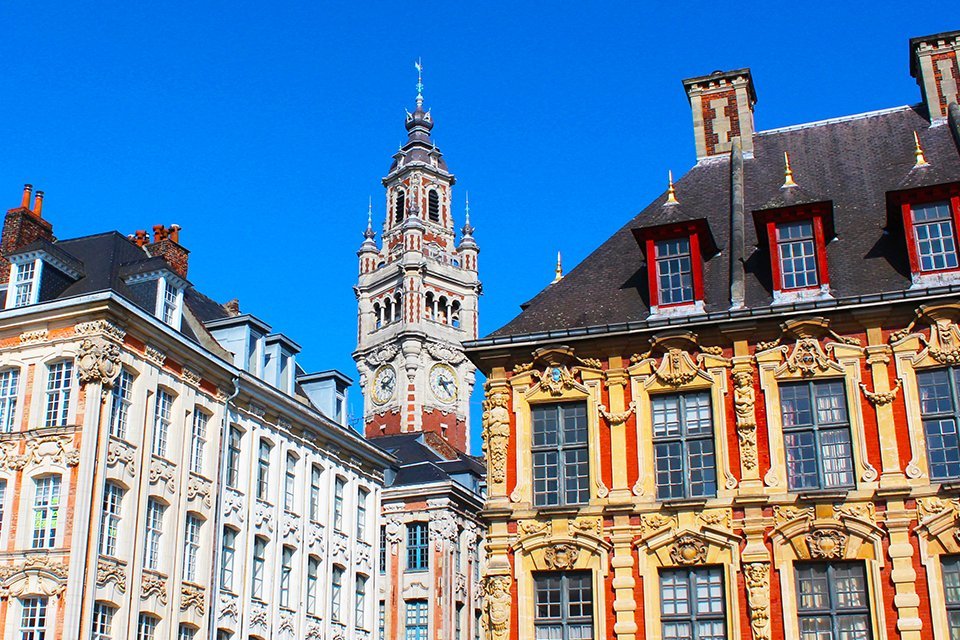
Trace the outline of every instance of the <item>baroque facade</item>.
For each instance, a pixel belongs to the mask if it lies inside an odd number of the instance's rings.
[[[155,226],[153,237],[142,231],[127,238],[115,232],[57,241],[42,209],[43,194],[26,187],[21,206],[7,212],[3,229],[2,307],[0,314],[0,537],[0,630],[8,638],[138,638],[373,638],[375,633],[376,521],[385,470],[396,461],[343,425],[346,378],[335,372],[308,375],[296,365],[297,344],[239,308],[239,303],[217,304],[187,281],[188,252],[179,243],[179,227]]]
[[[367,438],[397,458],[399,466],[383,489],[380,563],[379,626],[383,638],[394,640],[462,640],[479,637],[480,550],[485,528],[479,517],[483,502],[483,464],[469,455],[469,402],[474,383],[474,367],[464,354],[462,342],[477,337],[477,315],[480,286],[477,269],[478,249],[469,220],[469,207],[458,241],[451,202],[455,178],[429,134],[434,125],[431,113],[423,109],[422,86],[419,82],[416,109],[406,117],[407,141],[396,154],[383,184],[386,191],[386,214],[378,246],[371,210],[359,256],[358,307],[358,345],[354,354],[364,398],[364,427]]]
[[[488,475],[484,624],[490,640],[558,638],[674,639],[890,638],[947,640],[960,634],[960,259],[957,241],[960,228],[960,31],[912,39],[909,66],[921,89],[924,103],[768,131],[754,130],[756,96],[749,69],[721,72],[683,82],[692,107],[698,164],[567,275],[541,292],[508,325],[466,346],[468,355],[487,377],[482,427]]]

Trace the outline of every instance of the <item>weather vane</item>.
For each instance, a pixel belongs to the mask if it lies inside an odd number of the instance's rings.
[[[416,99],[418,107],[422,106],[423,101],[422,90],[423,92],[422,73],[422,63],[421,58],[418,58],[414,65],[418,73],[418,82],[416,86],[417,90],[417,97]]]

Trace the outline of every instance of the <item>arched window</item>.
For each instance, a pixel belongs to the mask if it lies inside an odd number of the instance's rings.
[[[461,307],[459,301],[454,301],[451,306],[451,325],[455,328],[460,328],[461,324],[460,317],[460,313]]]
[[[427,292],[425,296],[425,318],[428,320],[434,320],[434,310],[435,298],[433,292]]]
[[[381,307],[379,303],[374,303],[373,308],[374,313],[375,317],[375,328],[377,329],[381,328],[383,319]]]
[[[395,220],[398,224],[400,222],[404,219],[405,211],[405,193],[402,191],[398,191],[396,198],[395,207]]]
[[[395,303],[393,309],[393,321],[399,321],[401,318],[402,302],[402,298],[401,293],[397,292],[394,297],[395,299]]]
[[[438,312],[436,320],[443,324],[447,324],[449,315],[448,306],[448,301],[446,297],[440,296],[438,304]]]
[[[440,211],[439,196],[436,190],[430,190],[428,196],[428,212],[430,221],[435,222],[440,222]]]

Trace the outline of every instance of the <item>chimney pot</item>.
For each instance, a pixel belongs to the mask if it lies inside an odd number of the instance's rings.
[[[25,184],[24,186],[21,204],[21,208],[29,209],[32,191],[32,184]]]
[[[708,75],[686,79],[683,84],[692,108],[697,155],[698,159],[730,153],[734,139],[739,138],[744,154],[752,154],[754,129],[753,116],[756,95],[750,70],[745,68],[731,71],[715,71]]]
[[[931,121],[947,119],[949,105],[960,101],[960,31],[953,31],[914,38],[910,39],[910,72],[920,87]]]
[[[42,208],[43,204],[44,192],[39,190],[36,193],[34,202],[33,213],[38,217],[42,217]]]
[[[181,228],[179,224],[173,224],[169,229],[169,238],[174,242],[179,243],[179,232]]]

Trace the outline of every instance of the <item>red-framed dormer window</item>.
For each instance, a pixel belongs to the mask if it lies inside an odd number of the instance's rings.
[[[760,221],[764,226],[770,247],[771,267],[775,292],[781,293],[790,292],[821,291],[829,285],[829,274],[827,262],[826,245],[827,236],[831,234],[832,215],[829,203],[816,203],[807,206],[765,211],[759,214]]]
[[[904,226],[908,254],[912,273],[917,276],[960,271],[960,251],[958,247],[957,231],[960,227],[960,185],[954,184],[918,189],[899,193],[894,196],[899,204]]]
[[[716,251],[705,220],[696,220],[682,223],[632,230],[646,257],[651,310],[701,306],[704,299],[703,266],[703,254],[711,255]]]

